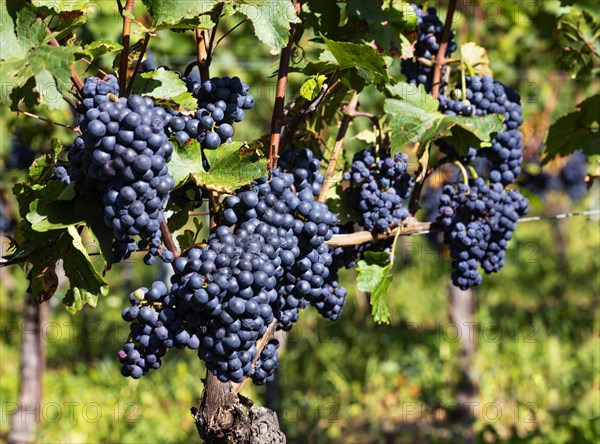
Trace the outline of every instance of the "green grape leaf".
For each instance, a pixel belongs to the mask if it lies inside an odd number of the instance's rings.
[[[79,56],[86,57],[91,61],[93,61],[98,58],[108,53],[119,51],[123,49],[122,45],[116,42],[110,41],[112,40],[101,39],[85,45],[82,49],[78,50],[76,54]]]
[[[32,0],[32,4],[36,7],[45,7],[53,10],[58,13],[65,12],[81,11],[89,7],[91,3],[90,0]]]
[[[303,84],[300,89],[300,95],[304,98],[309,101],[313,101],[318,96],[322,89],[327,76],[321,75],[316,75],[308,78]]]
[[[271,50],[275,54],[281,51],[288,43],[291,24],[302,22],[296,14],[292,2],[288,0],[265,0],[263,1],[246,1],[239,6],[238,11],[249,19],[253,24],[255,33],[259,40],[268,46]]]
[[[600,52],[600,24],[590,12],[573,9],[574,10],[560,16],[558,22],[558,27],[562,52],[558,60],[558,66],[570,72],[573,78],[587,78],[598,73],[599,70],[596,61]]]
[[[441,138],[448,138],[447,140],[459,154],[466,155],[470,147],[476,148],[481,147],[490,142],[497,133],[503,131],[503,115],[493,114],[482,117],[449,116],[437,111],[437,101],[427,95],[421,85],[416,93],[408,94],[403,91],[415,91],[413,86],[406,84],[399,84],[393,91],[402,91],[404,100],[390,99],[385,100],[384,109],[390,118],[391,134],[391,140],[394,152],[400,151],[406,144],[420,142],[423,146]]]
[[[152,31],[154,32],[163,29],[194,29],[198,28],[209,29],[215,24],[210,17],[213,10],[218,8],[219,12],[223,7],[223,2],[216,0],[186,1],[175,0],[143,0],[144,4],[149,11],[152,17],[152,27],[143,31]]]
[[[324,75],[336,71],[350,70],[355,73],[365,82],[369,84],[378,84],[391,81],[387,73],[387,66],[384,57],[373,48],[367,44],[360,44],[334,41],[323,37],[326,49],[321,55],[319,62],[310,62],[304,70],[307,75],[313,75],[320,74]]]
[[[173,136],[170,140],[174,147],[174,151],[171,159],[168,164],[169,173],[174,179],[176,187],[180,186],[189,179],[190,175],[197,172],[202,171],[202,162],[201,149],[199,143],[194,139],[183,145],[175,138]]]
[[[2,41],[2,51],[0,55],[0,81],[3,85],[0,91],[0,100],[10,105],[14,111],[22,99],[28,105],[35,104],[39,102],[47,105],[51,110],[64,106],[60,90],[68,88],[71,84],[69,68],[74,61],[75,47],[54,47],[46,44],[52,37],[46,33],[46,25],[40,18],[36,17],[35,11],[30,7],[23,7],[16,14],[16,19],[8,13],[2,1],[2,12],[5,19],[0,35],[6,38],[6,43]],[[35,80],[35,88],[25,87],[33,76]],[[16,89],[15,94],[11,93]]]
[[[582,150],[586,155],[590,156],[599,153],[600,139],[600,94],[597,94],[579,103],[576,107],[575,111],[560,118],[555,122],[550,127],[546,141],[546,146],[545,155],[543,163],[545,164],[557,156],[566,156],[577,150]]]
[[[374,1],[354,0],[347,0],[346,9],[347,14],[363,21],[369,25],[364,29],[367,35],[361,36],[365,41],[375,40],[382,49],[386,52],[390,52],[390,50],[399,48],[405,38],[401,31],[414,29],[416,25],[416,15],[408,3],[403,1],[393,1],[387,0],[381,5]]]
[[[192,175],[197,185],[202,186],[214,191],[231,193],[243,186],[267,174],[267,160],[260,151],[245,144],[240,142],[234,142],[229,144],[225,144],[214,150],[205,150],[206,158],[210,167],[208,173],[203,169],[193,173]]]
[[[161,67],[155,70],[139,74],[136,78],[134,84],[134,90],[139,94],[150,97],[158,104],[163,106],[167,106],[184,114],[188,115],[193,114],[198,107],[198,103],[191,92],[189,92],[183,80],[174,72]]]
[[[389,258],[389,253],[384,253],[366,252],[364,260],[358,261],[357,266],[358,275],[357,280],[358,289],[362,291],[370,293],[370,300],[372,308],[372,315],[376,323],[390,323],[390,314],[386,303],[387,295],[387,291],[393,279],[390,267]]]
[[[81,309],[86,304],[96,308],[98,296],[107,296],[109,288],[107,284],[94,267],[90,257],[85,248],[84,243],[75,226],[69,226],[68,232],[72,239],[71,245],[68,252],[63,259],[63,264],[66,275],[70,283],[70,287],[65,296],[63,302],[66,306],[68,311],[74,313]]]

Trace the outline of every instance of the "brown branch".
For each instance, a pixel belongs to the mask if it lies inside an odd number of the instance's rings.
[[[326,242],[329,247],[342,247],[359,245],[370,242],[373,242],[394,237],[397,235],[404,236],[426,233],[432,229],[432,224],[429,222],[420,222],[412,217],[409,217],[399,226],[387,232],[380,234],[374,234],[368,231],[362,231],[349,234],[334,235],[330,240]]]
[[[356,108],[358,104],[359,93],[355,92],[344,112],[344,116],[341,123],[333,150],[329,160],[329,163],[324,178],[324,182],[319,196],[318,201],[323,202],[325,201],[332,181],[338,158],[342,151],[345,137],[347,131],[354,112],[356,112]]]
[[[89,65],[89,67],[91,67],[95,68],[98,72],[104,76],[107,76],[108,74],[98,66],[85,58],[83,58],[79,59]],[[85,70],[89,70],[89,68]]]
[[[54,125],[60,126],[68,129],[74,132],[76,132],[80,134],[80,131],[74,127],[68,125],[55,122],[51,120],[23,110],[17,109],[17,117],[19,113],[21,113],[29,117]]]
[[[202,82],[210,79],[209,69],[211,61],[211,54],[208,52],[206,42],[206,31],[203,29],[196,29],[195,34],[196,34],[197,50],[197,60],[200,73],[200,77]]]
[[[180,252],[176,245],[174,241],[171,233],[168,226],[166,219],[163,219],[160,225],[161,234],[163,238],[164,243],[168,250],[174,254],[175,259],[180,256]]]
[[[128,59],[130,47],[131,27],[131,19],[124,12],[133,13],[134,5],[135,0],[127,0],[124,10],[122,14],[123,19],[122,38],[122,47],[119,74],[119,81],[120,91],[124,92],[126,89],[128,65]]]
[[[290,58],[296,32],[296,24],[291,24],[288,44],[283,50],[281,54],[278,74],[278,78],[276,92],[276,97],[271,122],[269,158],[269,168],[276,168],[279,156],[279,151],[281,139],[281,132],[283,124],[284,112],[284,107]],[[293,0],[296,15],[300,15],[301,7],[299,0]]]
[[[449,2],[447,14],[442,36],[442,40],[440,44],[439,49],[435,58],[433,78],[432,93],[433,98],[437,100],[439,96],[441,85],[442,68],[445,63],[446,65],[446,54],[451,34],[452,21],[458,0],[450,0]]]
[[[135,79],[141,67],[142,61],[147,49],[150,38],[150,34],[146,33],[144,38],[138,59],[128,84],[125,96],[129,96],[131,93]]]

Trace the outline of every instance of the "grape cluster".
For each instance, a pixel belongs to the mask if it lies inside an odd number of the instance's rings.
[[[330,251],[332,258],[328,274],[325,278],[321,299],[311,301],[311,305],[315,306],[321,315],[332,320],[336,320],[342,312],[346,299],[346,290],[338,284],[338,271],[343,267],[349,268],[354,265],[356,258],[356,248],[336,248]],[[325,178],[320,171],[321,167],[321,161],[315,157],[312,151],[308,149],[300,149],[298,150],[287,150],[282,153],[278,163],[280,167],[294,175],[294,186],[296,190],[301,192],[307,190],[315,196],[319,195]],[[340,234],[340,228],[337,224],[331,227],[333,234]]]
[[[288,330],[298,319],[299,311],[312,303],[325,315],[334,319],[340,315],[345,299],[345,293],[336,282],[326,285],[333,258],[325,241],[331,238],[337,220],[324,203],[315,202],[316,187],[309,185],[304,174],[295,176],[277,169],[271,171],[271,177],[258,180],[225,199],[218,226],[204,245],[193,248],[174,262],[171,293],[167,296],[175,314],[175,322],[185,330],[188,336],[200,338],[198,355],[221,381],[239,381],[251,376],[256,383],[263,383],[271,378],[277,362],[276,347],[272,343],[259,357],[256,343],[265,335],[270,324],[277,318],[278,328]]]
[[[181,114],[175,111],[171,111],[173,118],[169,121],[168,132],[172,134],[183,144],[192,139],[197,139],[203,149],[215,149],[224,143],[230,142],[234,132],[233,123],[242,121],[245,116],[244,110],[251,109],[254,105],[254,99],[249,93],[249,86],[237,77],[215,78],[202,82],[195,75],[191,75],[185,80],[189,90],[198,101],[199,109],[191,116]]]
[[[6,160],[6,169],[15,169],[24,170],[29,168],[35,159],[35,153],[30,144],[24,142],[20,136],[19,132],[16,132],[11,139],[10,151],[7,159]]]
[[[80,115],[84,115],[90,109],[97,107],[110,100],[108,94],[119,95],[119,87],[117,78],[111,74],[102,79],[90,76],[85,79],[82,91],[82,99],[79,109]]]
[[[586,180],[587,172],[587,157],[580,151],[575,151],[562,168],[559,174],[560,181],[568,196],[574,201],[581,199],[587,192]]]
[[[519,183],[523,187],[535,194],[544,197],[548,191],[562,191],[566,193],[572,201],[576,201],[582,198],[587,192],[586,180],[587,174],[587,157],[580,151],[576,151],[562,167],[557,174],[544,170],[539,163],[531,163],[531,165],[535,165],[537,172],[533,172],[525,171]]]
[[[354,156],[351,169],[343,178],[350,181],[349,193],[351,200],[356,206],[362,217],[362,224],[368,230],[374,232],[384,232],[391,226],[396,225],[409,216],[408,209],[402,206],[404,200],[408,198],[413,184],[411,175],[407,172],[408,158],[405,154],[396,153],[391,157],[386,157],[376,160],[374,149],[358,151]]]
[[[256,363],[256,369],[253,375],[253,382],[258,385],[262,385],[273,380],[274,378],[274,370],[279,367],[277,351],[279,347],[279,341],[274,339],[269,341],[260,355]]]
[[[160,224],[163,219],[163,210],[174,182],[168,171],[167,164],[174,150],[163,129],[168,119],[164,108],[154,106],[154,101],[134,94],[128,98],[118,97],[118,88],[115,76],[108,76],[103,80],[88,76],[83,89],[82,113],[79,124],[83,135],[77,137],[69,150],[70,178],[83,190],[101,192],[104,208],[104,221],[113,231],[115,239],[115,257],[117,261],[127,258],[138,246],[132,237],[137,235],[142,239],[140,248],[151,247],[145,259],[146,263],[151,264],[161,245]],[[172,259],[172,254],[163,249],[163,260]],[[58,177],[64,173],[60,170],[54,173]]]
[[[461,183],[457,185],[444,185],[440,199],[437,223],[443,230],[445,243],[449,245],[453,262],[452,282],[462,290],[478,285],[483,281],[478,269],[479,263],[486,273],[498,272],[503,266],[508,242],[511,238],[518,219],[528,212],[528,201],[515,189],[506,190],[498,183],[486,184],[482,178],[477,178],[468,185]]]
[[[119,360],[123,365],[121,371],[124,376],[130,376],[137,380],[151,369],[158,369],[161,365],[161,359],[166,353],[168,349],[173,347],[182,348],[198,349],[200,342],[198,336],[188,334],[189,324],[194,322],[194,314],[177,312],[178,308],[174,303],[174,298],[168,294],[166,285],[160,281],[156,281],[150,289],[141,288],[132,293],[129,298],[132,306],[124,309],[122,313],[122,318],[130,323],[130,339],[118,353]],[[185,319],[182,323],[180,319]]]
[[[402,60],[401,65],[401,72],[407,77],[407,82],[416,85],[423,84],[429,93],[432,88],[434,66],[428,66],[419,62],[417,59],[421,58],[431,60],[437,55],[442,37],[444,25],[437,15],[436,9],[431,7],[424,12],[421,7],[411,4],[417,16],[418,36],[414,49],[414,56],[410,59]],[[447,48],[446,57],[450,57],[452,53],[456,50],[457,46],[453,38],[455,33],[452,30],[450,41]],[[442,79],[446,69],[445,65],[442,69]]]
[[[508,87],[499,82],[494,81],[492,77],[488,75],[482,77],[476,76],[466,78],[465,97],[461,97],[463,92],[458,86],[453,93],[454,98],[440,96],[440,110],[449,115],[475,116],[479,117],[491,114],[500,114],[505,117],[504,130],[498,134],[492,142],[492,146],[478,150],[470,149],[465,161],[470,162],[477,156],[486,160],[489,169],[487,173],[491,182],[507,185],[515,182],[520,173],[523,153],[523,136],[519,129],[523,122],[522,111],[518,94]],[[457,156],[451,146],[442,142],[440,145],[443,151],[450,155]]]

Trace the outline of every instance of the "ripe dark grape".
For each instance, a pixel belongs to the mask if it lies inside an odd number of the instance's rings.
[[[194,247],[174,261],[171,293],[165,296],[159,305],[147,303],[152,309],[126,314],[126,320],[135,316],[151,326],[143,334],[152,336],[154,331],[163,338],[168,334],[159,328],[168,322],[180,328],[174,338],[161,339],[163,347],[177,346],[190,338],[198,337],[198,355],[221,381],[241,381],[248,376],[258,383],[268,381],[277,365],[276,346],[272,341],[258,357],[257,342],[265,335],[271,323],[277,318],[279,328],[289,330],[298,319],[299,311],[311,304],[315,305],[323,315],[335,319],[340,315],[345,301],[345,290],[330,278],[338,272],[333,269],[333,256],[325,242],[332,235],[338,219],[324,204],[315,200],[319,187],[306,181],[306,174],[296,176],[274,169],[269,178],[264,177],[223,200],[223,211],[216,228],[202,247]],[[306,162],[314,177],[322,179],[318,170],[319,162],[303,151],[300,163]],[[163,296],[147,291],[142,299],[155,301]],[[123,374],[136,377],[132,368],[126,366]],[[140,294],[130,297],[137,307]]]
[[[251,109],[254,105],[254,99],[248,93],[250,88],[237,77],[213,78],[202,83],[196,73],[192,73],[185,81],[189,90],[198,101],[199,107],[195,112],[193,116],[183,115],[175,111],[169,111],[173,116],[167,128],[169,135],[173,135],[183,144],[192,139],[197,139],[203,149],[215,149],[224,143],[231,141],[234,131],[233,123],[244,120],[244,109]]]
[[[434,66],[428,66],[419,62],[419,58],[431,60],[437,55],[442,37],[444,25],[438,17],[436,9],[431,7],[424,12],[421,7],[411,4],[417,16],[418,36],[415,46],[414,55],[411,59],[402,60],[401,65],[401,71],[407,77],[407,82],[416,85],[423,84],[429,93],[432,88]],[[454,32],[452,31],[445,57],[450,57],[457,47],[454,41]],[[444,66],[442,72],[442,79],[447,68]]]
[[[374,150],[363,150],[355,154],[350,172],[345,173],[344,178],[350,181],[349,195],[351,201],[362,216],[362,225],[368,230],[374,232],[384,232],[391,226],[396,225],[409,216],[408,209],[402,206],[404,200],[408,198],[413,184],[411,176],[407,171],[408,157],[404,154],[397,153],[392,157],[387,157],[376,160]]]
[[[580,151],[576,151],[571,156],[567,162],[564,165],[559,174],[560,181],[568,196],[574,201],[581,199],[587,192],[586,180],[587,172],[587,157]]]
[[[278,356],[279,341],[275,340],[270,340],[261,353],[256,363],[256,368],[252,377],[254,383],[258,385],[262,385],[273,380],[274,379],[275,371],[279,367]]]
[[[506,190],[498,183],[486,184],[482,177],[474,180],[468,185],[461,183],[457,185],[445,185],[439,203],[437,222],[444,232],[444,240],[450,247],[453,271],[451,276],[454,284],[463,290],[480,284],[482,279],[477,266],[481,265],[486,273],[498,272],[503,266],[508,242],[511,238],[519,218],[528,212],[528,201],[515,189]]]
[[[69,151],[70,171],[69,176],[82,191],[102,194],[105,224],[114,230],[116,262],[125,258],[137,249],[132,237],[137,236],[146,241],[153,240],[154,244],[149,251],[150,256],[155,256],[161,243],[160,224],[163,219],[163,211],[174,182],[168,172],[167,163],[171,157],[173,148],[165,133],[164,128],[170,117],[162,107],[156,107],[151,99],[133,95],[128,98],[118,97],[118,86],[113,76],[108,76],[103,80],[88,76],[83,89],[84,100],[80,122],[82,135],[76,138]],[[65,180],[62,169],[58,166],[55,176],[61,180]],[[145,263],[152,263],[154,259],[147,255]],[[94,103],[90,106],[86,105],[85,101],[91,99]]]
[[[494,81],[492,76],[481,76],[466,77],[466,97],[459,99],[440,96],[440,108],[443,113],[450,115],[477,116],[478,117],[490,114],[500,114],[504,116],[504,130],[498,134],[492,142],[492,146],[476,150],[471,148],[468,155],[463,159],[467,162],[473,162],[476,158],[485,160],[488,168],[487,175],[490,181],[507,185],[515,182],[521,171],[521,165],[523,158],[523,136],[519,129],[523,122],[520,98],[513,90],[498,82]],[[456,157],[454,149],[442,140],[440,146],[445,153]],[[458,85],[456,91],[461,91]]]

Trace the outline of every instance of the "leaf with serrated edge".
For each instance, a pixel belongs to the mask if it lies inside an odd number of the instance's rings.
[[[138,75],[134,83],[134,89],[138,94],[153,98],[156,103],[160,105],[167,106],[189,116],[198,108],[198,104],[192,93],[189,92],[183,80],[174,72],[161,68]]]
[[[101,276],[97,273],[85,248],[84,243],[75,226],[69,226],[68,231],[72,239],[72,247],[63,260],[65,273],[70,283],[70,288],[63,301],[71,313],[74,313],[82,308],[86,304],[95,307],[99,295],[106,296],[109,288],[107,284]]]
[[[383,267],[381,264],[381,255],[385,255],[389,259],[389,253],[381,253],[369,257],[365,256],[365,260],[358,261],[357,266],[358,275],[357,280],[357,285],[359,290],[370,293],[370,300],[372,307],[372,312],[375,322],[380,323],[390,323],[390,316],[386,301],[387,291],[393,279],[390,269],[389,263]]]
[[[470,147],[478,148],[482,146],[482,142],[491,142],[493,134],[503,131],[503,116],[496,114],[479,117],[470,118],[459,116],[449,116],[437,111],[424,109],[409,102],[393,99],[387,99],[384,104],[384,111],[390,115],[390,125],[392,129],[391,140],[394,152],[400,151],[405,144],[420,142],[424,144],[446,137],[452,136],[451,142],[456,151],[460,154],[466,154]],[[426,108],[431,108],[427,102],[422,102]]]
[[[254,180],[263,177],[267,174],[267,160],[259,150],[254,149],[243,143],[238,142],[234,142],[230,144],[225,144],[214,150],[205,150],[205,154],[210,167],[210,171],[206,173],[203,169],[192,174],[196,184],[218,192],[232,192],[241,187],[248,184]]]
[[[326,80],[326,76],[322,75],[318,75],[309,77],[302,85],[300,91],[300,95],[307,100],[312,101],[318,96],[323,86],[324,81]]]
[[[82,49],[77,52],[78,55],[88,57],[92,61],[105,54],[114,52],[119,51],[123,49],[122,45],[116,42],[110,41],[112,40],[101,39],[85,45]]]
[[[561,117],[551,125],[547,136],[544,163],[548,162],[557,156],[567,156],[577,150],[581,150],[589,156],[599,153],[600,141],[600,114],[598,111],[600,108],[600,93],[583,101],[576,106],[576,111]]]
[[[269,0],[262,3],[256,2],[247,2],[239,7],[239,12],[246,16],[253,24],[255,33],[259,40],[271,48],[272,53],[276,54],[288,44],[290,27],[294,23],[300,23],[300,19],[296,14],[292,2],[288,0]]]

